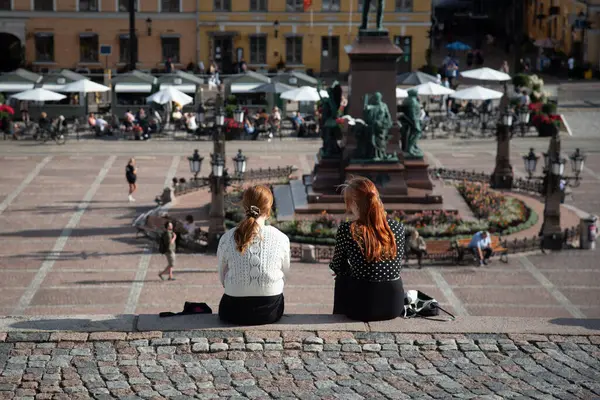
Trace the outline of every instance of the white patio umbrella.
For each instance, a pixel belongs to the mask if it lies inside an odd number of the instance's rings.
[[[160,104],[164,104],[168,103],[175,102],[183,106],[193,102],[193,98],[178,90],[171,86],[168,86],[163,89],[153,94],[147,98],[147,102],[152,102]]]
[[[110,90],[110,88],[87,79],[76,81],[68,84],[64,86],[60,89],[60,92],[69,93],[92,93],[105,92]]]
[[[40,88],[34,88],[36,89],[27,90],[16,94],[11,96],[11,98],[24,101],[34,101],[38,102],[53,101],[59,101],[67,97],[66,96],[46,89]]]
[[[304,86],[297,88],[284,92],[280,96],[280,98],[292,101],[298,101],[315,102],[320,100],[319,94],[316,88],[308,86]],[[325,90],[320,90],[320,95],[324,98],[329,96]]]
[[[501,98],[503,96],[503,92],[493,90],[489,89],[479,86],[476,86],[458,91],[449,96],[456,99],[465,100],[492,100]]]
[[[506,81],[511,80],[511,76],[507,74],[498,70],[493,69],[486,67],[482,67],[484,68],[480,68],[462,72],[460,73],[463,77],[472,79],[488,81]]]
[[[417,91],[418,95],[429,96],[437,96],[448,95],[454,93],[455,91],[433,82],[427,82],[409,89],[407,91],[413,90]]]
[[[397,99],[404,98],[408,97],[408,92],[405,90],[400,88],[396,88],[396,97]]]

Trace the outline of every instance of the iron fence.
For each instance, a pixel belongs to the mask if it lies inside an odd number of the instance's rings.
[[[455,170],[443,168],[436,168],[428,170],[432,178],[448,180],[465,181],[484,183],[491,183],[491,175],[489,174],[480,172],[463,170]],[[531,180],[523,178],[515,178],[512,183],[512,190],[530,193],[538,195],[543,194],[543,184],[538,180]]]
[[[232,176],[225,179],[230,179],[231,183],[237,183],[250,182],[265,181],[289,179],[292,174],[298,169],[290,165],[282,167],[250,169],[241,176]],[[173,187],[175,196],[179,196],[208,187],[210,183],[209,178],[203,177],[202,178],[186,180],[185,178],[178,179],[173,177]]]

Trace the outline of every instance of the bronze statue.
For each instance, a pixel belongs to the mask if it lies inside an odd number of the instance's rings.
[[[392,118],[387,105],[382,100],[382,94],[377,91],[369,102],[369,95],[365,95],[363,113],[364,125],[361,120],[355,120],[361,124],[355,126],[354,130],[357,140],[357,145],[355,157],[362,160],[383,161],[394,158],[396,156],[387,153],[387,144],[390,138],[389,131],[393,124]]]
[[[377,10],[376,29],[380,31],[383,30],[383,14],[385,7],[385,0],[374,0],[377,1]],[[362,23],[359,30],[366,30],[368,23],[368,17],[370,9],[371,1],[373,0],[363,0],[362,19]]]
[[[418,99],[416,90],[413,89],[408,91],[408,97],[403,102],[403,114],[401,117],[401,132],[403,144],[403,151],[406,158],[423,158],[423,152],[417,145],[418,140],[421,138],[422,134],[420,115],[421,107]]]
[[[317,88],[322,107],[321,122],[321,126],[323,142],[321,153],[323,157],[334,157],[341,154],[341,150],[337,142],[342,136],[340,127],[337,122],[338,114],[342,99],[342,89],[338,82],[336,81],[327,89],[328,97],[322,98],[320,93],[321,89],[320,83]]]

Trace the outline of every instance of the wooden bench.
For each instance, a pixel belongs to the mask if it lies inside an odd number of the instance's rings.
[[[439,261],[451,259],[455,259],[455,251],[450,240],[432,240],[426,242],[427,246],[426,250],[427,254],[422,258],[431,261]],[[415,258],[417,256],[409,254],[408,245],[408,237],[406,243],[405,256],[407,261],[410,257]]]
[[[471,241],[470,237],[469,239],[458,239],[455,244],[455,246],[457,253],[456,264],[459,264],[467,258],[470,257],[474,260],[474,257],[468,247]],[[500,260],[505,263],[509,262],[508,261],[508,249],[504,247],[500,240],[500,236],[491,236],[491,247],[494,255],[500,255]]]

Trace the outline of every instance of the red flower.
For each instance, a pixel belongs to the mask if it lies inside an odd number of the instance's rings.
[[[7,105],[0,105],[0,113],[5,113],[3,112],[10,114],[10,115],[14,115],[14,109],[11,107]]]
[[[529,110],[532,111],[538,112],[541,111],[543,104],[541,103],[530,103],[528,107]]]

